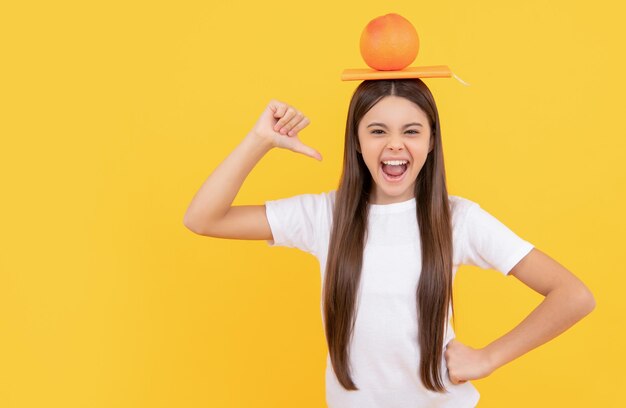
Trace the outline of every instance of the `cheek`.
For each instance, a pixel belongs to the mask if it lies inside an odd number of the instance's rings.
[[[384,148],[384,146],[378,146],[371,144],[373,143],[369,143],[361,146],[361,153],[365,162],[369,167],[376,166],[378,162],[381,152]]]
[[[415,166],[412,166],[414,171],[419,171],[426,161],[428,157],[428,145],[424,146],[420,145],[415,147],[409,152],[412,158],[412,162]]]
[[[427,155],[430,147],[428,143],[420,143],[412,146],[410,149],[411,154],[413,155],[417,158],[425,158]]]

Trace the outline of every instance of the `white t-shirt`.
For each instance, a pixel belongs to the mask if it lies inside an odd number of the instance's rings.
[[[350,362],[352,378],[359,390],[347,391],[338,382],[328,354],[326,369],[326,401],[329,408],[378,408],[441,407],[468,408],[475,407],[481,395],[470,381],[455,385],[450,382],[443,353],[441,363],[443,380],[449,394],[437,393],[426,389],[419,378],[419,352],[416,301],[416,291],[421,269],[420,239],[416,214],[416,199],[406,201],[390,204],[370,204],[367,239],[364,249],[360,288],[357,298],[356,320],[350,350]],[[534,246],[517,235],[473,201],[459,196],[449,195],[453,228],[453,278],[460,264],[472,265],[487,269],[494,269],[506,275]],[[316,194],[304,194],[265,202],[267,217],[274,239],[266,241],[269,246],[283,246],[297,248],[314,255],[319,261],[323,286],[336,190]],[[455,336],[449,319],[443,347]]]

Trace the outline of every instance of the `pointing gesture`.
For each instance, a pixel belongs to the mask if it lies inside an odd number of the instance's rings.
[[[321,161],[322,157],[318,151],[300,141],[298,137],[298,132],[307,126],[311,121],[299,111],[293,107],[285,103],[272,99],[267,106],[254,126],[252,132],[264,139],[270,140],[273,147],[285,148],[311,157]]]

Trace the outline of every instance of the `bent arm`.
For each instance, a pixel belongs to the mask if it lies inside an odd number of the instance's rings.
[[[595,301],[590,291],[579,279],[553,259],[535,248],[526,256],[509,273],[539,293],[543,294],[545,298],[522,322],[506,334],[484,347],[494,370],[556,337],[587,315],[595,308]]]
[[[248,133],[242,141],[210,175],[195,195],[184,216],[184,225],[191,230],[199,234],[203,234],[211,229],[212,225],[217,225],[228,213],[235,198],[247,176],[264,155],[272,149],[271,145],[256,137],[252,133]]]

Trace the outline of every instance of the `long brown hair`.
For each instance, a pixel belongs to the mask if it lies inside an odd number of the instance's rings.
[[[355,301],[360,281],[364,244],[366,240],[369,197],[373,181],[370,173],[359,151],[358,126],[363,116],[382,98],[389,95],[403,97],[417,104],[426,114],[429,120],[433,147],[417,177],[414,192],[416,200],[416,215],[419,227],[422,257],[422,267],[416,294],[420,356],[419,374],[422,382],[427,389],[438,392],[447,392],[441,377],[441,363],[443,352],[444,330],[448,320],[448,307],[452,304],[452,317],[454,321],[452,290],[452,233],[438,112],[431,92],[421,79],[365,80],[356,88],[350,102],[346,125],[343,168],[336,197],[323,292],[323,309],[326,338],[333,368],[339,382],[346,390],[359,390],[351,378],[349,348],[355,321]]]

